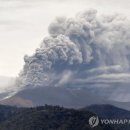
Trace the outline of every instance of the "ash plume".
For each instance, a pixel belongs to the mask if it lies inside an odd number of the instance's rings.
[[[76,82],[80,81],[80,84],[90,82],[87,80],[91,79],[91,83],[95,81],[95,75],[103,75],[97,80],[103,82],[102,77],[106,74],[110,74],[109,79],[105,78],[105,83],[107,82],[109,83],[110,76],[124,74],[129,73],[130,67],[130,21],[123,16],[118,14],[112,15],[102,15],[98,14],[97,10],[92,9],[77,14],[74,18],[58,17],[52,22],[48,28],[49,36],[44,39],[40,46],[35,52],[32,56],[25,56],[24,58],[25,64],[23,69],[19,76],[18,81],[19,85],[24,86],[30,85],[35,86],[59,86],[64,84]]]

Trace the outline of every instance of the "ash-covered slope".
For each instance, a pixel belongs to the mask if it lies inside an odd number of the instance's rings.
[[[118,102],[110,100],[107,100],[101,97],[93,95],[85,89],[73,89],[65,87],[60,87],[62,88],[56,87],[42,87],[38,86],[34,88],[27,87],[29,88],[19,92],[13,96],[7,99],[0,101],[0,104],[15,106],[24,107],[32,107],[39,106],[47,104],[52,105],[58,105],[69,108],[77,108],[75,109],[81,108],[95,104],[103,105],[107,104],[115,106],[123,109],[130,110],[130,103],[128,102]]]
[[[93,96],[86,91],[82,90],[78,90],[74,89],[58,87],[40,87],[38,86],[35,88],[26,89],[17,93],[17,94],[10,98],[3,100],[0,102],[1,104],[23,106],[36,106],[48,104],[51,105],[58,105],[70,108],[80,108],[86,105],[91,105],[93,102],[94,104],[103,102],[103,100],[99,98]],[[20,98],[21,100],[21,101],[19,100]],[[23,103],[24,101],[24,105]]]

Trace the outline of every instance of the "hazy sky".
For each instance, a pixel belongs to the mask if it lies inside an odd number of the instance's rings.
[[[0,60],[1,58],[0,65],[0,75],[9,76],[17,76],[17,75],[22,68],[23,64],[24,64],[23,60],[23,56],[26,54],[32,54],[34,51],[39,45],[43,38],[47,35],[47,31],[49,23],[57,16],[65,15],[66,16],[72,16],[78,12],[84,10],[88,8],[92,8],[96,9],[101,13],[111,13],[115,12],[122,13],[129,17],[130,11],[130,0],[76,0],[0,0]]]

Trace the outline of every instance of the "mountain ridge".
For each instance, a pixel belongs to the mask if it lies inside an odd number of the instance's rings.
[[[130,103],[117,102],[103,99],[104,98],[97,97],[93,95],[92,95],[88,92],[81,90],[72,89],[59,87],[34,87],[36,88],[27,89],[27,88],[17,93],[13,96],[4,100],[0,101],[0,104],[16,106],[23,107],[41,106],[46,104],[51,105],[58,105],[63,106],[69,108],[77,108],[75,109],[86,107],[84,106],[89,106],[95,104],[107,104],[115,106],[123,109],[130,110]]]

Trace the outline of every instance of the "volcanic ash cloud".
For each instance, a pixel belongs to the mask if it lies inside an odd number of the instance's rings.
[[[123,16],[117,14],[113,15],[99,15],[96,10],[87,10],[87,11],[79,13],[74,18],[58,17],[52,22],[48,28],[49,36],[45,38],[39,48],[35,52],[32,56],[25,56],[24,58],[25,64],[23,69],[19,76],[18,81],[22,86],[32,85],[33,86],[47,86],[51,85],[55,86],[62,83],[75,82],[82,78],[86,81],[86,79],[94,76],[97,74],[109,74],[114,73],[118,74],[123,73],[129,73],[130,65],[130,21]]]

